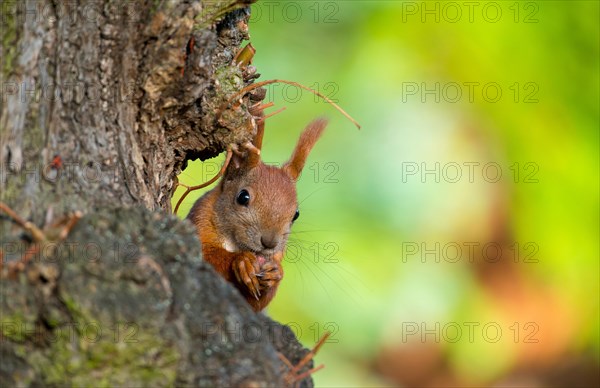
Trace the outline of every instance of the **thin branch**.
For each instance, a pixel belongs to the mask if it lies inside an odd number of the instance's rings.
[[[326,101],[330,104],[347,118],[359,129],[361,128],[360,124],[355,120],[338,105],[330,99],[324,95],[308,87],[296,82],[278,79],[275,79],[254,83],[243,88],[238,92],[233,95],[221,109],[218,115],[220,117],[221,113],[236,99],[243,96],[250,91],[263,86],[275,83],[283,83],[295,86],[311,92]]]
[[[196,186],[190,187],[179,183],[180,186],[186,187],[186,191],[178,201],[174,210],[174,214],[177,214],[179,208],[181,204],[187,195],[191,192],[208,186],[213,183],[217,180],[222,176],[230,161],[232,156],[232,150],[228,148],[226,159],[223,165],[218,173],[210,180],[202,184]]]
[[[282,107],[276,111],[269,114],[260,118],[259,121],[264,121],[269,118],[272,117],[277,114],[280,113],[286,109],[286,107]]]

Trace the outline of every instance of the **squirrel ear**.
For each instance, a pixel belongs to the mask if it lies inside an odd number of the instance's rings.
[[[245,170],[249,170],[257,166],[260,162],[260,150],[262,146],[262,141],[264,133],[264,120],[257,120],[257,132],[252,141],[244,144],[240,148],[242,149],[233,149],[232,157],[227,169],[227,172],[231,172],[230,170],[238,171],[242,169]]]
[[[261,118],[257,120],[257,132],[252,142],[255,147],[259,150],[263,149],[262,148],[262,144],[264,133],[265,124],[265,120],[263,116]]]
[[[323,132],[328,122],[328,120],[324,118],[320,118],[310,122],[301,135],[290,159],[283,167],[283,169],[292,179],[296,180],[299,176],[305,164],[307,158],[311,150]]]
[[[247,150],[248,154],[247,164],[249,169],[257,166],[260,162],[260,151],[262,147],[263,135],[264,135],[265,121],[262,117],[257,121],[257,130],[256,134],[253,139],[252,143],[248,144],[248,143],[244,146]]]

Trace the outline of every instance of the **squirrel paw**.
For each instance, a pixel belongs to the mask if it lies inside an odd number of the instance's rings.
[[[233,268],[232,268],[239,285],[244,285],[248,292],[258,300],[260,296],[260,285],[257,276],[258,268],[258,263],[256,258],[252,253],[244,252],[244,255],[237,257],[232,264]]]
[[[277,285],[282,278],[282,272],[278,264],[274,262],[267,262],[261,266],[260,271],[256,276],[259,278],[258,282],[262,290],[268,289]]]

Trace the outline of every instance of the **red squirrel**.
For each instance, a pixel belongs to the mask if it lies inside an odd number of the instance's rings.
[[[203,258],[208,262],[228,281],[235,285],[255,311],[261,311],[272,301],[283,275],[282,259],[292,224],[299,216],[296,188],[296,182],[305,164],[307,157],[327,125],[327,119],[317,119],[310,123],[301,135],[289,161],[280,168],[264,164],[259,156],[264,128],[264,120],[259,123],[252,147],[241,153],[233,153],[231,160],[217,186],[202,196],[193,206],[187,218],[195,224],[202,246]]]

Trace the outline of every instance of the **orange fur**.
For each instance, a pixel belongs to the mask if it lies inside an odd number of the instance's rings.
[[[327,120],[322,118],[310,123],[302,134],[290,159],[283,168],[293,179],[297,179],[304,166],[306,160],[311,150],[317,141],[319,139],[327,124]]]

